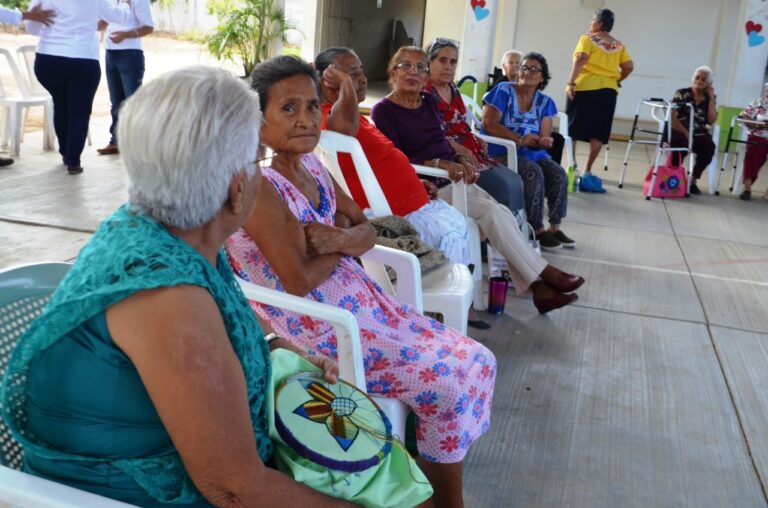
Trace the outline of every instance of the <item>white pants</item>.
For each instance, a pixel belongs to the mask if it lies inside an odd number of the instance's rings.
[[[455,263],[467,264],[471,262],[469,257],[467,224],[464,215],[444,201],[437,198],[437,200],[431,200],[423,206],[405,217],[414,227],[423,241],[432,247],[443,252],[448,259]]]
[[[533,282],[537,279],[548,263],[533,249],[518,227],[516,220],[508,208],[494,200],[492,196],[475,184],[466,186],[467,192],[467,209],[468,217],[474,220],[487,237],[492,245],[505,257],[508,263],[511,277],[517,294],[525,292]],[[438,196],[451,204],[452,198],[452,189],[450,185],[440,189]]]

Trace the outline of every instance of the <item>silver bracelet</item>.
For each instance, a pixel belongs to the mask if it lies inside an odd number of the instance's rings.
[[[274,342],[282,338],[278,333],[274,332],[269,332],[264,338],[268,345],[270,345]]]

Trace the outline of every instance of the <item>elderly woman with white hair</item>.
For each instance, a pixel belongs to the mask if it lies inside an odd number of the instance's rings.
[[[674,147],[688,147],[689,135],[693,134],[693,142],[692,151],[696,156],[690,188],[690,194],[701,194],[696,182],[714,157],[715,147],[711,132],[711,126],[717,119],[717,112],[716,97],[713,86],[713,72],[708,66],[701,66],[694,71],[691,87],[678,89],[674,95],[672,101],[683,106],[671,112],[672,130],[670,144]],[[693,104],[693,133],[689,133],[690,110],[687,104]],[[675,153],[672,160],[672,164],[681,164],[686,155],[681,156]]]
[[[241,80],[215,68],[193,67],[163,75],[140,89],[122,107],[119,128],[122,155],[129,178],[129,202],[104,221],[83,250],[42,315],[20,340],[11,357],[3,386],[2,415],[17,440],[23,445],[26,471],[39,476],[139,506],[343,506],[347,503],[326,497],[266,466],[273,452],[268,430],[266,393],[271,369],[269,347],[290,346],[283,339],[267,344],[260,326],[238,286],[221,247],[251,213],[262,180],[257,160],[261,119],[258,97]],[[338,372],[332,360],[309,360],[324,369],[326,379],[333,383]]]

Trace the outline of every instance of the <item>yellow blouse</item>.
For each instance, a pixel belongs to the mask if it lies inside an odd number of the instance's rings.
[[[574,61],[578,53],[584,53],[588,55],[589,59],[575,81],[575,91],[588,91],[608,88],[618,91],[617,81],[620,76],[619,64],[632,60],[625,46],[619,41],[607,42],[594,35],[586,34],[581,36],[574,51]]]

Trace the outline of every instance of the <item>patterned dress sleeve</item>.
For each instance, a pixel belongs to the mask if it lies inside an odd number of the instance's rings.
[[[541,102],[541,106],[539,109],[539,122],[544,118],[557,116],[557,108],[553,100],[548,96],[544,94],[541,94],[542,99]]]
[[[504,82],[495,87],[483,96],[483,104],[491,106],[497,109],[504,117],[508,106],[511,93],[510,92],[512,84],[508,82]]]

